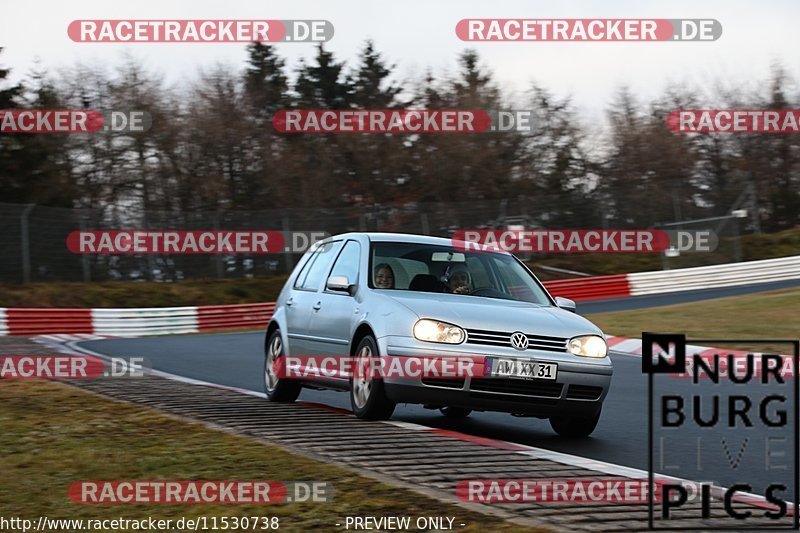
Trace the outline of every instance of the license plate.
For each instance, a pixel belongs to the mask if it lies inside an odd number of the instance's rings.
[[[494,377],[508,377],[526,379],[534,379],[557,380],[557,363],[537,362],[525,359],[503,358],[491,358],[491,364],[490,375]]]

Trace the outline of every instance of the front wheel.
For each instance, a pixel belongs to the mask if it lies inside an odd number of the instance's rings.
[[[264,370],[264,382],[267,399],[272,402],[283,402],[290,403],[295,401],[298,397],[302,388],[299,382],[285,378],[281,379],[276,371],[276,363],[283,355],[283,346],[280,331],[276,329],[269,337],[265,347]]]
[[[385,394],[383,380],[373,374],[373,367],[377,367],[374,363],[379,356],[376,342],[372,336],[368,336],[360,341],[355,351],[353,375],[350,382],[350,396],[352,409],[357,418],[368,420],[389,420],[395,408],[395,404],[388,399]]]
[[[586,416],[564,415],[558,415],[550,417],[550,424],[553,430],[562,437],[569,438],[584,438],[589,436],[595,429],[599,421],[601,412],[599,411],[594,415]]]

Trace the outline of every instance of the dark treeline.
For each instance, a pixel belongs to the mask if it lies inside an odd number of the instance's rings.
[[[643,103],[622,87],[607,110],[604,124],[591,124],[570,101],[535,85],[521,97],[510,98],[472,50],[459,55],[454,73],[440,76],[429,71],[419,80],[399,81],[395,68],[367,41],[353,64],[345,64],[320,45],[312,59],[289,67],[270,45],[250,44],[245,68],[218,66],[201,71],[188,86],[168,87],[161,77],[132,60],[121,61],[117,68],[74,66],[57,75],[35,71],[14,87],[7,80],[9,71],[0,69],[0,109],[139,109],[151,112],[154,127],[146,134],[0,135],[0,201],[65,207],[176,213],[287,208],[344,207],[360,208],[427,202],[467,202],[475,199],[531,198],[549,227],[598,225],[648,227],[655,223],[727,214],[732,208],[746,208],[758,213],[752,223],[769,232],[800,224],[800,136],[788,134],[679,135],[669,131],[664,119],[671,110],[683,108],[790,109],[799,105],[780,67],[756,90],[726,89],[709,96],[689,87],[669,87],[655,100]],[[277,134],[270,120],[276,110],[289,108],[326,109],[526,109],[534,111],[533,131],[524,133],[396,135],[386,134]]]

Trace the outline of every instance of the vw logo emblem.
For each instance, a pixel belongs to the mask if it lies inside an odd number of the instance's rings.
[[[523,351],[527,349],[529,343],[527,335],[521,332],[514,332],[511,336],[511,344],[515,349]]]

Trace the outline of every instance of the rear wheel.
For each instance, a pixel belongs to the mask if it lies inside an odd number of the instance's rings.
[[[562,437],[569,438],[584,438],[589,436],[595,429],[599,421],[601,412],[599,411],[594,415],[585,416],[565,415],[559,415],[550,417],[550,424],[553,430]]]
[[[377,344],[372,336],[367,336],[360,341],[355,350],[353,375],[350,384],[350,390],[351,406],[357,418],[369,420],[386,420],[390,418],[395,408],[395,404],[388,399],[385,394],[383,380],[373,375],[372,369],[374,360],[379,357]]]
[[[282,339],[280,332],[276,328],[269,337],[265,347],[264,370],[264,378],[265,390],[268,400],[274,402],[294,402],[298,397],[302,388],[298,381],[285,379],[281,379],[276,371],[276,364],[284,354]]]
[[[462,418],[466,418],[471,414],[472,410],[470,409],[458,407],[448,406],[440,408],[440,412],[447,418],[457,419]]]

